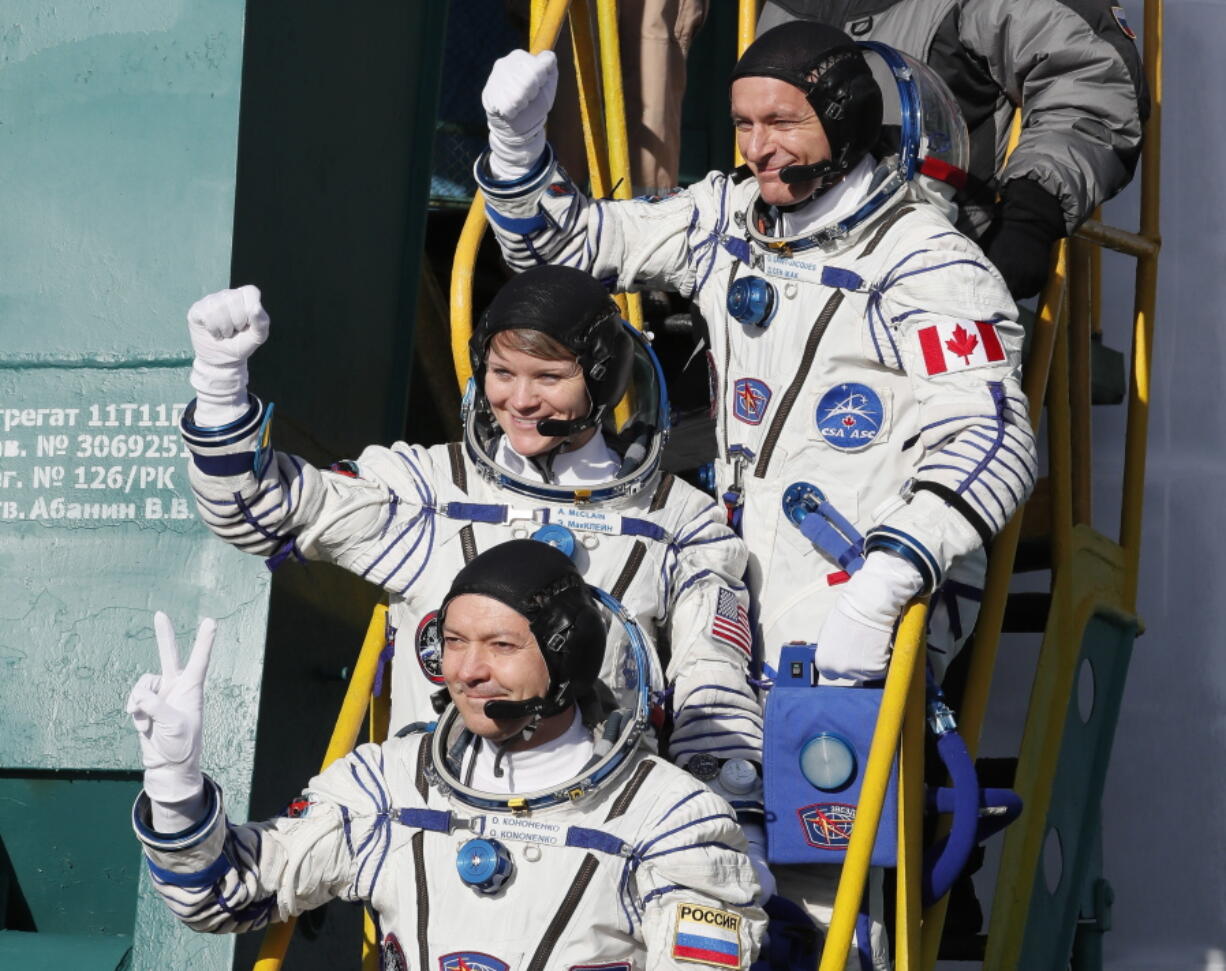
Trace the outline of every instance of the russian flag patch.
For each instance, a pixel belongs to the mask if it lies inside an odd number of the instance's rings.
[[[741,968],[740,928],[741,916],[735,913],[697,904],[679,903],[677,907],[677,919],[672,956],[677,960],[717,967]]]
[[[942,320],[918,329],[918,339],[926,371],[929,376],[972,369],[1004,361],[1006,356],[994,324],[982,321]]]

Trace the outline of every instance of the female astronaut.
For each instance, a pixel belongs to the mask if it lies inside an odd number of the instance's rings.
[[[527,271],[509,282],[492,301],[469,342],[473,374],[464,409],[464,442],[428,447],[406,444],[367,447],[358,458],[323,470],[268,446],[270,408],[247,391],[246,361],[268,335],[269,321],[253,285],[212,294],[193,305],[187,319],[196,356],[191,379],[198,396],[183,415],[182,434],[193,455],[188,472],[202,518],[217,535],[241,549],[281,561],[289,556],[333,562],[386,589],[392,642],[392,729],[433,718],[432,698],[443,684],[437,607],[451,577],[480,552],[514,538],[537,537],[568,552],[587,581],[611,592],[655,639],[658,659],[653,683],[672,718],[666,756],[718,789],[750,823],[760,807],[761,714],[746,672],[751,647],[745,585],[746,551],[710,498],[658,468],[669,411],[658,364],[642,336],[626,325],[604,287],[578,269],[550,266]],[[750,828],[755,857],[761,845]]]

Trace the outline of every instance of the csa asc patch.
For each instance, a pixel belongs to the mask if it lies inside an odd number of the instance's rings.
[[[381,949],[380,971],[409,971],[409,966],[401,946],[395,935],[389,933],[384,939]]]
[[[431,683],[440,685],[444,683],[441,666],[442,652],[442,640],[436,611],[432,611],[423,618],[418,626],[415,637],[415,652],[423,673]]]
[[[846,850],[856,816],[856,806],[842,803],[822,803],[803,807],[797,811],[802,825],[804,838],[808,844],[818,849],[833,850]]]
[[[759,425],[764,418],[772,393],[769,387],[762,380],[751,378],[741,378],[735,382],[733,390],[733,409],[736,419],[750,425]]]
[[[741,964],[740,938],[739,934],[741,915],[707,906],[679,902],[677,906],[677,918],[672,956],[678,960],[720,967],[739,968]]]
[[[497,958],[480,952],[453,952],[440,957],[439,962],[440,971],[509,971],[509,965]]]
[[[833,447],[843,450],[853,450],[869,446],[878,436],[884,427],[885,409],[879,394],[866,385],[855,383],[836,385],[825,393],[819,401],[816,410],[816,425],[825,442]]]

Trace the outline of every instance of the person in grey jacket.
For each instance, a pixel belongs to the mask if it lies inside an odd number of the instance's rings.
[[[928,63],[955,93],[971,135],[971,168],[958,228],[979,241],[1018,300],[1036,294],[1045,281],[1051,244],[1074,232],[1097,206],[1120,191],[1134,174],[1149,104],[1140,59],[1123,7],[1099,0],[868,0],[766,0],[758,25],[758,34],[793,18],[815,20],[841,27],[856,40],[884,42]],[[1019,145],[1004,164],[1014,107],[1021,106],[1023,126]]]

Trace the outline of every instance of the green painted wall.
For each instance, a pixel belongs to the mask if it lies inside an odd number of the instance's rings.
[[[0,832],[34,923],[43,932],[103,931],[115,923],[115,906],[136,914],[135,968],[229,968],[234,942],[180,931],[147,894],[134,901],[140,856],[122,807],[135,783],[115,782],[107,798],[81,798],[89,771],[137,769],[137,747],[121,707],[131,682],[157,662],[150,614],[161,607],[186,631],[204,614],[223,620],[208,701],[207,764],[223,783],[232,809],[246,811],[270,581],[262,566],[215,543],[195,521],[173,424],[174,410],[187,401],[185,307],[229,275],[236,166],[244,6],[241,0],[43,2],[8,0],[0,10],[0,297],[0,768],[21,791],[22,811],[0,815]],[[78,905],[75,929],[44,902],[67,887]],[[87,904],[91,890],[113,900]]]
[[[137,746],[120,708],[133,680],[156,662],[151,611],[166,608],[188,642],[198,616],[222,621],[208,692],[206,767],[223,785],[233,818],[275,813],[317,769],[376,590],[326,567],[286,567],[276,575],[207,535],[195,518],[174,422],[190,395],[184,311],[200,295],[227,285],[257,282],[273,317],[273,336],[252,364],[253,390],[277,404],[276,443],[321,465],[403,434],[445,12],[444,2],[348,8],[320,0],[115,0],[56,4],[11,0],[0,8],[0,486],[0,793],[19,793],[17,808],[0,814],[0,843],[17,881],[0,889],[13,932],[0,931],[0,966],[39,967],[27,952],[40,929],[48,967],[90,949],[62,936],[56,893],[72,886],[77,932],[109,933],[134,913],[133,969],[248,967],[258,940],[203,936],[181,930],[148,892],[130,889],[144,871],[122,806],[139,780]],[[356,966],[358,914],[336,906],[304,922],[288,959],[294,968]],[[102,795],[81,832],[62,833],[86,784]],[[113,937],[94,950],[98,967],[115,967]],[[106,907],[89,902],[90,884],[111,897]]]

